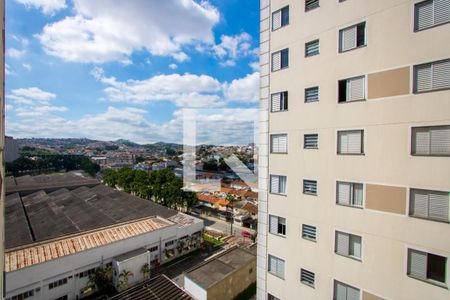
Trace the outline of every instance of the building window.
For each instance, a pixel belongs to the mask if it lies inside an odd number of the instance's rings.
[[[366,22],[361,23],[348,27],[339,31],[339,52],[343,52],[361,47],[366,45]]]
[[[309,240],[314,241],[316,241],[316,227],[314,226],[303,224],[302,227],[302,237]]]
[[[271,294],[268,294],[267,297],[268,300],[280,300],[280,299],[276,297]]]
[[[25,292],[11,297],[11,300],[21,300],[30,298],[34,296],[34,290],[30,290]]]
[[[268,255],[268,260],[269,264],[268,269],[269,273],[270,273],[280,278],[284,279],[285,267],[285,262],[284,260],[271,255]]]
[[[158,251],[158,246],[154,246],[150,248],[149,251],[150,252],[154,252]]]
[[[360,290],[356,288],[338,281],[334,279],[334,295],[333,300],[359,300],[361,296],[360,295]]]
[[[408,276],[418,279],[432,282],[441,283],[446,283],[446,274],[447,258],[442,256],[411,249],[408,249],[408,268],[407,272]]]
[[[68,279],[66,278],[62,278],[64,279],[61,279],[51,283],[48,285],[49,289],[52,289],[57,287],[60,286],[64,285],[68,283]]]
[[[364,130],[346,130],[344,131],[338,131],[338,139],[337,154],[364,154],[363,140],[364,138]]]
[[[305,11],[308,11],[313,9],[319,7],[319,0],[305,0]]]
[[[341,103],[351,102],[356,101],[365,100],[365,76],[357,76],[359,77],[348,78],[350,79],[339,80],[338,84],[339,94],[338,102]]]
[[[285,26],[289,24],[289,6],[287,6],[283,8],[272,13],[272,30],[275,30]]]
[[[337,182],[336,193],[336,203],[342,205],[352,206],[359,207],[363,207],[363,183],[341,182]]]
[[[313,87],[307,88],[305,90],[305,103],[308,103],[315,102],[319,101],[319,87],[315,86],[317,87]]]
[[[414,66],[414,88],[412,92],[417,93],[435,91],[441,90],[450,89],[450,59],[443,60]]]
[[[437,156],[450,156],[450,124],[445,126],[417,127],[412,128],[412,140],[411,155]]]
[[[278,51],[272,54],[272,71],[277,71],[281,69],[287,68],[289,64],[289,48],[288,50],[287,48],[280,51]]]
[[[308,57],[316,55],[320,54],[319,53],[319,39],[316,40],[312,41],[311,41],[305,44],[305,57]]]
[[[280,153],[285,154],[288,152],[287,143],[287,134],[272,134],[271,136],[270,134],[271,140],[271,153]]]
[[[361,237],[356,235],[351,234],[338,231],[336,231],[335,238],[335,253],[346,256],[358,259],[359,261],[361,258]]]
[[[286,176],[272,175],[270,175],[270,192],[276,194],[286,194],[287,178]]]
[[[288,92],[286,91],[283,92],[275,93],[271,95],[271,111],[273,112],[284,111],[288,110]]]
[[[59,297],[54,300],[68,300],[68,296],[66,295]]]
[[[313,180],[303,180],[303,193],[306,194],[317,195],[317,181]]]
[[[176,241],[172,240],[170,241],[169,241],[165,243],[165,247],[171,246],[175,244],[173,243]]]
[[[450,1],[446,0],[428,0],[415,4],[414,29],[415,31],[419,31],[425,29],[435,26],[444,24],[450,22]]]
[[[304,137],[304,149],[318,149],[318,134],[305,134]]]
[[[305,284],[309,286],[314,287],[315,278],[315,274],[314,273],[304,269],[301,269],[300,274],[300,281]]]
[[[444,222],[450,222],[449,215],[449,209],[450,193],[448,192],[417,189],[410,189],[410,208],[409,215],[415,217]]]
[[[270,215],[269,218],[269,232],[273,234],[281,235],[285,236],[286,234],[286,219],[284,218],[272,215]]]
[[[91,268],[91,269],[78,273],[79,278],[88,277],[90,276],[88,275],[94,274],[96,269],[97,268]]]

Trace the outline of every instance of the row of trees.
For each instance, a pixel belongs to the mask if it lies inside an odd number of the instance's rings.
[[[86,156],[58,155],[45,155],[41,156],[37,156],[32,158],[22,156],[15,161],[6,163],[5,167],[7,173],[16,176],[28,173],[40,173],[48,171],[58,171],[63,170],[67,171],[78,170],[83,170],[93,176],[100,170],[100,166],[94,163]]]
[[[126,192],[131,193],[141,198],[148,199],[165,206],[174,209],[188,211],[192,206],[196,204],[197,200],[195,193],[182,190],[183,184],[182,179],[176,176],[171,170],[167,169],[156,171],[148,172],[140,170],[133,170],[129,168],[123,168],[117,171],[108,169],[103,172],[103,179],[105,184],[112,187],[117,187],[122,189]]]

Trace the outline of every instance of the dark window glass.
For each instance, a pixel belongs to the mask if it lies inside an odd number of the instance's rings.
[[[281,22],[281,26],[284,26],[289,24],[289,7],[287,6],[288,7],[283,8],[281,13],[282,17]]]
[[[357,25],[357,47],[364,46],[365,44],[365,23],[360,23],[362,24]]]
[[[338,101],[341,102],[345,102],[347,99],[347,80],[340,80],[339,83],[339,88],[338,86],[339,92],[339,96]]]
[[[427,276],[428,279],[430,279],[438,281],[444,283],[446,282],[446,258],[444,257],[432,254],[428,254]]]
[[[287,49],[285,49],[281,51],[281,68],[285,68],[288,67],[289,63],[289,50]]]

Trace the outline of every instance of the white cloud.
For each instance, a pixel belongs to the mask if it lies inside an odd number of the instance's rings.
[[[31,71],[32,70],[32,66],[29,64],[23,63],[22,65],[26,70]]]
[[[231,83],[226,85],[224,92],[227,99],[231,101],[252,102],[257,102],[259,98],[259,72],[255,72],[250,74],[243,78],[233,80]]]
[[[259,61],[254,61],[256,62],[251,62],[249,65],[252,69],[254,72],[259,72],[260,68],[260,66]]]
[[[6,96],[6,97],[15,101],[15,102],[27,104],[31,103],[35,101],[42,102],[47,102],[52,100],[56,98],[56,94],[49,92],[44,91],[36,87],[31,87],[29,88],[21,88],[12,90],[11,93]]]
[[[5,104],[5,109],[6,111],[10,111],[14,109],[13,105],[7,104]]]
[[[22,47],[27,47],[29,44],[29,40],[26,38],[19,36],[15,35],[11,35],[12,38],[16,41],[20,43]]]
[[[12,69],[9,65],[5,63],[5,73],[6,75],[10,75],[14,74],[13,70]]]
[[[169,68],[173,70],[177,69],[178,66],[177,65],[172,63],[172,64],[169,65]]]
[[[29,118],[24,118],[19,122],[8,120],[7,130],[9,135],[17,137],[84,137],[103,140],[114,140],[123,138],[142,143],[162,141],[182,143],[183,121],[183,114],[181,110],[174,112],[172,120],[162,124],[154,124],[146,118],[146,110],[130,107],[114,107],[110,106],[103,112],[93,115],[87,115],[75,120],[69,120],[63,117],[41,114],[29,115]],[[257,115],[257,109],[198,109],[194,111],[197,124],[197,143],[223,144],[245,144],[253,141],[254,133],[254,119]]]
[[[16,0],[17,2],[22,4],[29,8],[30,7],[36,8],[37,9],[41,9],[44,14],[48,15],[52,15],[57,11],[66,8],[66,5],[65,0]]]
[[[101,63],[112,61],[130,62],[130,55],[137,50],[145,50],[154,55],[171,56],[179,62],[185,61],[190,58],[182,50],[183,46],[199,42],[212,44],[214,39],[212,29],[219,21],[220,15],[216,9],[206,1],[198,2],[191,0],[167,0],[163,1],[135,0],[124,1],[120,0],[74,0],[75,16],[68,16],[61,20],[45,26],[42,32],[37,37],[48,54],[59,57],[67,61]]]
[[[18,107],[15,111],[16,116],[21,117],[31,117],[46,116],[54,112],[64,112],[68,111],[68,108],[63,106],[58,106],[41,105],[37,106],[31,106],[23,107],[25,106]]]
[[[247,32],[243,32],[233,36],[226,35],[222,35],[220,39],[220,44],[213,46],[212,50],[216,57],[220,60],[220,64],[223,66],[233,66],[236,64],[236,60],[242,57],[249,56],[257,56],[257,49],[252,49],[251,44],[252,38]]]
[[[107,77],[101,68],[94,68],[91,73],[95,78],[107,86],[104,90],[109,100],[116,102],[144,103],[156,101],[173,101],[177,106],[190,107],[216,107],[224,104],[220,102],[220,98],[217,94],[221,92],[222,84],[215,78],[205,75],[182,74],[159,75],[143,80],[135,80],[119,81],[114,77]]]
[[[26,51],[24,50],[19,50],[15,48],[10,48],[6,50],[6,55],[10,57],[15,59],[19,59],[23,57],[24,56]]]

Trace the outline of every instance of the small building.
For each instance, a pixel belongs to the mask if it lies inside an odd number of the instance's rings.
[[[116,289],[120,291],[126,289],[127,287],[143,281],[148,274],[144,274],[143,269],[146,265],[150,269],[150,252],[144,248],[140,248],[135,250],[125,253],[114,258],[112,262],[113,274],[113,284]],[[124,280],[126,279],[126,285]]]
[[[229,300],[233,299],[239,294],[249,287],[252,283],[256,282],[256,255],[249,250],[237,247],[234,247],[211,259],[187,271],[184,277],[184,286],[186,290],[198,300],[210,300],[214,299]]]
[[[11,162],[19,158],[20,157],[19,152],[19,147],[17,142],[14,138],[9,136],[5,136],[4,147],[5,162]]]

